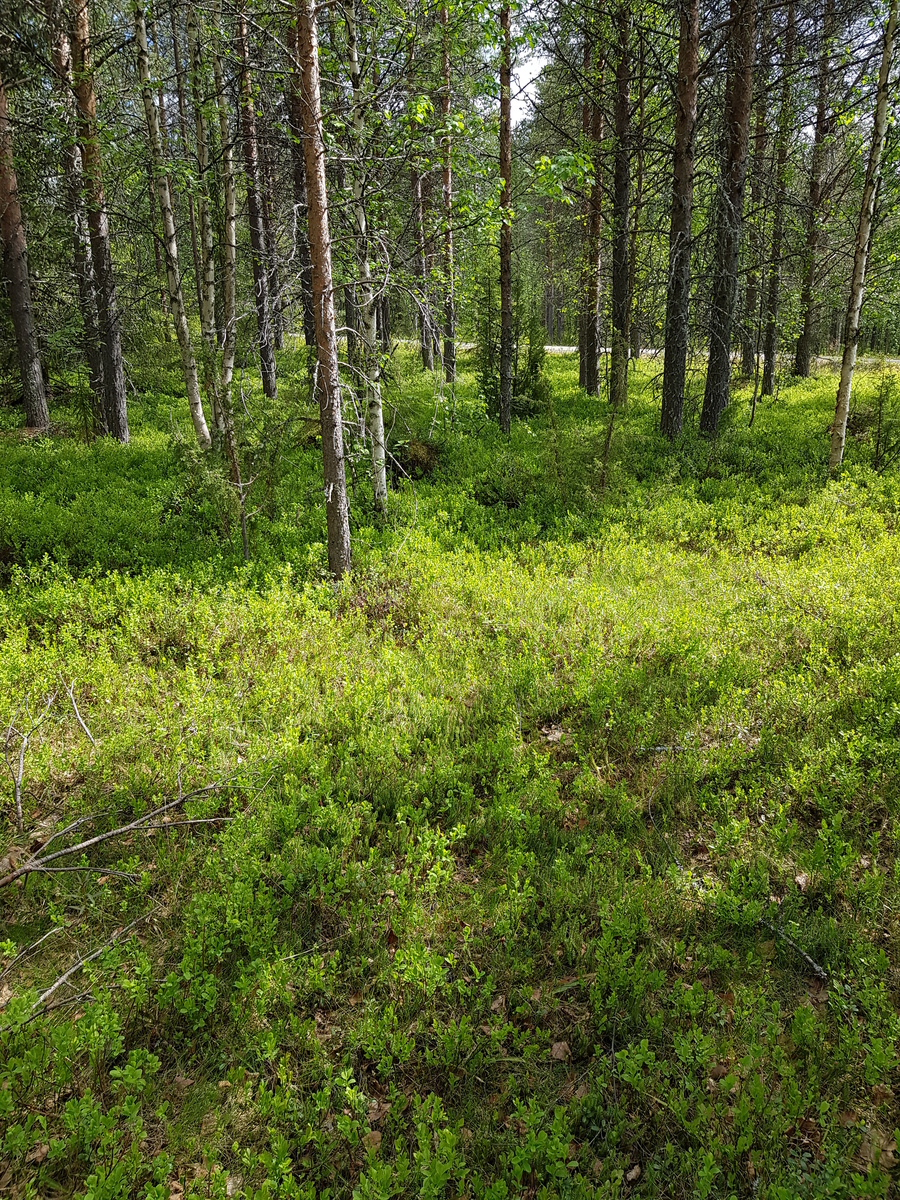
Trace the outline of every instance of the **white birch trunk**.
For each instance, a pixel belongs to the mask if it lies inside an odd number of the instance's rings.
[[[201,401],[197,368],[184,302],[179,267],[177,241],[171,197],[163,156],[162,139],[157,101],[152,88],[144,7],[136,3],[133,12],[138,51],[138,64],[142,96],[148,126],[151,155],[155,178],[155,188],[162,216],[167,279],[170,304],[181,355],[190,411],[198,441],[203,449],[209,449],[212,443]]]
[[[387,499],[386,454],[377,333],[377,312],[368,247],[367,222],[362,173],[358,168],[364,151],[365,127],[355,5],[356,0],[350,0],[345,9],[347,27],[348,55],[353,98],[353,113],[352,124],[358,162],[353,172],[353,213],[359,277],[357,288],[358,312],[363,351],[362,373],[366,406],[366,425],[371,445],[373,491],[376,511],[382,516],[386,515]]]
[[[880,171],[887,126],[887,108],[894,36],[898,17],[898,0],[892,0],[885,32],[877,91],[874,124],[855,246],[854,263],[845,326],[842,365],[831,438],[829,471],[834,474],[841,465],[845,446],[853,373],[857,356],[861,310],[863,303],[866,272]]]

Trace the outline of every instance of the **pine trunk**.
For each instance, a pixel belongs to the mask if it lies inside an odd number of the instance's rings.
[[[829,63],[835,16],[834,0],[827,0],[819,53],[816,117],[807,204],[805,245],[803,262],[800,307],[803,322],[795,353],[794,374],[802,379],[809,376],[816,325],[816,308],[814,298],[819,240],[824,214],[822,181],[826,156],[826,140],[832,127],[828,115]]]
[[[34,318],[25,231],[18,194],[18,184],[14,164],[12,131],[8,113],[8,101],[4,83],[0,77],[0,233],[2,237],[4,265],[19,362],[27,427],[46,431],[50,422],[49,411],[41,364],[39,345]]]
[[[885,31],[877,91],[874,122],[855,245],[854,262],[844,330],[844,344],[840,382],[837,394],[835,415],[832,428],[829,469],[832,474],[838,470],[843,459],[853,375],[857,354],[868,256],[887,127],[887,111],[894,40],[900,0],[892,0]]]
[[[329,567],[335,578],[339,579],[351,569],[351,554],[343,443],[338,351],[334,301],[320,88],[315,0],[299,0],[297,14],[298,48],[303,141],[309,211],[309,236],[312,266],[312,288],[317,350],[317,391],[319,396],[325,493]]]
[[[707,375],[700,425],[701,432],[714,436],[729,399],[731,368],[731,341],[737,294],[739,249],[741,240],[752,96],[756,0],[732,0],[729,42],[729,74],[725,110],[725,144],[716,242]]]
[[[671,440],[682,432],[684,395],[689,344],[690,288],[694,167],[694,139],[697,120],[699,72],[699,0],[682,0],[680,16],[672,203],[669,245],[669,275],[667,292],[661,430]]]
[[[256,120],[249,60],[248,32],[245,13],[242,7],[237,16],[237,30],[238,52],[241,66],[240,83],[240,101],[245,175],[247,183],[247,206],[259,341],[260,363],[263,391],[271,400],[277,397],[277,381],[265,235],[261,194]]]
[[[788,184],[788,161],[789,139],[792,126],[791,97],[796,39],[795,5],[788,3],[782,71],[782,85],[776,151],[775,205],[769,274],[766,301],[766,317],[764,347],[764,359],[761,392],[764,396],[773,394],[778,340],[777,331],[786,207]]]
[[[629,231],[631,180],[630,168],[631,138],[630,88],[631,80],[630,53],[631,14],[629,6],[621,4],[615,17],[617,65],[616,71],[614,174],[612,208],[612,319],[610,377],[610,399],[613,407],[623,407],[627,399],[627,377],[629,352],[630,280],[629,255],[630,244]]]
[[[302,131],[303,125],[298,71],[292,70],[288,79],[287,98],[291,139],[291,153],[295,224],[294,237],[298,262],[304,339],[308,350],[316,346],[315,323],[312,304],[311,265],[308,226],[308,205]],[[292,49],[295,59],[297,54],[297,29],[296,22],[291,32]]]
[[[108,216],[104,192],[93,73],[91,62],[90,19],[88,0],[75,0],[72,31],[72,68],[78,123],[78,130],[94,276],[103,365],[105,423],[110,434],[123,443],[129,442],[126,386],[120,324],[110,240]]]

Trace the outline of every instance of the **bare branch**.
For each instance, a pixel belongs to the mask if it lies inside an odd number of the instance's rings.
[[[75,713],[76,718],[83,731],[92,745],[96,748],[97,744],[86,723],[80,713],[74,695],[74,681],[70,686],[63,681],[65,689],[68,695]]]

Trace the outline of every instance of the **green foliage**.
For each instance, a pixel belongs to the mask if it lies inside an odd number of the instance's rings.
[[[130,448],[57,439],[2,443],[5,585],[0,595],[0,725],[57,693],[25,756],[27,845],[90,815],[68,839],[108,832],[180,793],[220,782],[150,830],[100,842],[72,860],[94,870],[40,875],[1,891],[0,1136],[4,1174],[22,1194],[87,1196],[402,1197],[889,1197],[894,1181],[900,1024],[896,1004],[900,742],[896,474],[874,470],[872,441],[855,434],[839,481],[825,477],[831,377],[792,386],[746,427],[748,392],[738,392],[719,441],[665,444],[656,431],[658,381],[650,364],[634,369],[631,402],[614,427],[605,490],[598,481],[609,413],[575,386],[573,360],[548,354],[541,372],[548,400],[505,441],[479,418],[477,382],[467,365],[451,398],[400,353],[394,443],[433,449],[418,479],[397,478],[390,523],[376,529],[355,505],[355,573],[336,591],[324,577],[324,523],[316,442],[287,433],[271,465],[271,507],[253,515],[254,563],[241,566],[221,471],[179,446],[163,404],[136,409]],[[42,1007],[37,996],[75,962],[110,943]],[[879,377],[860,377],[859,403],[878,398]],[[73,685],[86,737],[60,682]],[[22,857],[9,823],[4,854]]]

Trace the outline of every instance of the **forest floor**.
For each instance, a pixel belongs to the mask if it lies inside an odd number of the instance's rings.
[[[548,358],[545,386],[501,440],[466,372],[452,397],[402,359],[390,388],[395,482],[388,525],[377,528],[368,509],[364,455],[354,459],[354,575],[336,591],[326,578],[319,448],[298,359],[282,360],[282,406],[249,425],[253,561],[244,566],[229,487],[191,445],[171,346],[132,363],[132,445],[88,444],[80,437],[76,387],[48,439],[21,439],[11,409],[0,420],[0,717],[11,774],[4,786],[3,875],[38,853],[45,869],[0,887],[0,1192],[18,1196],[163,1197],[864,1197],[892,1195],[900,1118],[900,812],[900,477],[872,462],[898,434],[892,376],[858,376],[847,465],[837,482],[825,474],[835,378],[785,385],[748,420],[749,389],[739,387],[715,444],[688,435],[671,448],[658,435],[659,364],[640,364],[610,438],[608,406],[579,392],[573,362]],[[22,740],[21,761],[24,834],[16,834],[12,791]],[[703,385],[691,378],[690,427]]]

